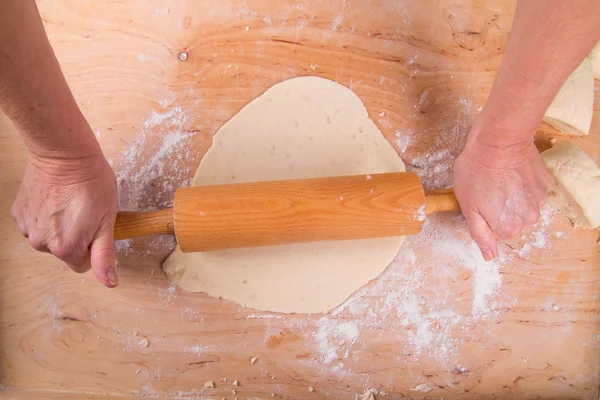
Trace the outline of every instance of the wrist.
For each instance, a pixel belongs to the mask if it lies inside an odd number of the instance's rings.
[[[69,157],[41,156],[32,153],[29,157],[29,163],[36,171],[48,177],[55,178],[63,184],[79,183],[95,177],[103,173],[105,168],[109,168],[106,160],[101,152],[87,155],[70,155]]]
[[[89,125],[79,110],[79,108],[71,111],[60,110],[48,118],[38,119],[36,123],[22,128],[22,135],[29,151],[32,156],[38,159],[78,160],[83,159],[92,159],[102,155],[101,149]]]
[[[515,135],[511,132],[507,132],[489,124],[476,124],[471,131],[468,138],[463,151],[468,158],[473,160],[477,164],[488,167],[501,168],[520,162],[528,157],[531,151],[533,144],[533,134],[529,135],[525,134]]]

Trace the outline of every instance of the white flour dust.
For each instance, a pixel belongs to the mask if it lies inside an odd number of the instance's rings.
[[[420,235],[408,237],[395,260],[381,276],[356,292],[343,304],[320,319],[299,324],[299,320],[291,316],[285,318],[284,322],[289,329],[311,335],[314,341],[317,353],[316,360],[309,361],[312,368],[319,368],[323,373],[330,372],[340,378],[351,376],[360,379],[360,375],[352,373],[353,352],[364,348],[365,343],[375,344],[380,340],[394,343],[398,365],[403,365],[407,359],[418,360],[433,359],[443,367],[452,370],[466,364],[462,353],[465,340],[487,323],[492,323],[503,307],[512,306],[512,299],[501,292],[501,268],[513,258],[512,253],[502,254],[499,260],[489,263],[484,261],[477,247],[469,238],[464,218],[452,215],[429,217]],[[456,298],[456,292],[465,293],[463,298]],[[455,289],[457,285],[465,286],[465,291]],[[465,299],[469,305],[465,308]],[[360,382],[366,385],[371,382]]]
[[[397,149],[401,155],[405,153],[413,141],[413,132],[411,131],[406,131],[396,130],[395,135],[397,139],[396,140]]]
[[[408,170],[417,173],[426,189],[441,189],[451,187],[454,162],[462,150],[472,123],[479,111],[474,108],[472,100],[456,97],[461,95],[457,94],[447,98],[440,98],[440,105],[436,100],[435,107],[448,116],[447,118],[439,117],[433,120],[424,113],[422,118],[426,118],[423,129],[396,131],[396,143],[400,153],[412,158],[404,159]],[[430,92],[426,91],[423,96],[427,97]],[[419,145],[415,150],[410,147]]]
[[[540,219],[536,224],[526,230],[520,238],[522,243],[520,248],[515,247],[515,251],[518,256],[523,259],[527,259],[531,254],[534,249],[541,250],[549,250],[552,236],[559,238],[563,238],[566,232],[560,231],[554,231],[551,227],[552,220],[556,213],[551,207],[547,206],[541,211]]]
[[[181,107],[174,107],[164,113],[152,112],[142,125],[141,132],[124,152],[123,164],[119,171],[117,178],[119,185],[119,205],[121,210],[129,210],[133,211],[142,210],[148,211],[158,209],[169,205],[174,191],[178,187],[186,185],[191,172],[188,168],[181,168],[182,161],[195,157],[195,153],[188,147],[188,141],[196,132],[185,132],[184,127],[189,121],[189,117]],[[162,102],[166,105],[172,103],[171,98]]]
[[[358,327],[354,321],[337,322],[330,320],[326,316],[317,321],[318,329],[316,335],[319,345],[319,353],[322,357],[322,361],[327,364],[338,358],[337,350],[341,348],[345,349],[343,358],[348,358],[350,349],[352,345],[358,339],[359,333]]]

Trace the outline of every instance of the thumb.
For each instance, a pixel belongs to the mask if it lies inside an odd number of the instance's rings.
[[[91,245],[90,251],[91,267],[94,274],[101,283],[106,286],[111,288],[115,287],[119,284],[116,272],[116,251],[114,246],[113,231],[113,224],[105,222],[98,230]]]
[[[498,247],[496,239],[490,227],[482,215],[476,212],[472,212],[468,213],[464,213],[471,236],[478,246],[485,260],[490,261],[497,257],[498,253]]]

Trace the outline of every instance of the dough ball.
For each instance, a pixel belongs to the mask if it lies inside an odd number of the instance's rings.
[[[600,42],[598,42],[589,55],[588,58],[591,62],[593,67],[593,74],[594,78],[600,80]]]
[[[591,124],[593,115],[594,83],[592,63],[587,57],[568,78],[549,107],[542,120],[563,133],[573,135],[585,135],[589,134]]]
[[[573,223],[577,227],[592,229],[600,226],[600,169],[593,159],[577,146],[568,141],[562,141],[550,149],[543,152],[542,155],[547,167],[555,179],[555,185],[550,189],[547,200],[550,205],[565,214]]]

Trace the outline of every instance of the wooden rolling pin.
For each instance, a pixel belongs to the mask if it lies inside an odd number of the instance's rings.
[[[439,211],[460,211],[460,207],[452,190],[432,191],[425,193],[417,174],[404,172],[325,178],[246,183],[183,188],[176,190],[173,208],[152,212],[119,212],[114,231],[116,240],[152,234],[175,234],[180,248],[185,252],[199,252],[235,248],[264,246],[330,240],[342,240],[410,235],[420,232],[427,214]]]

